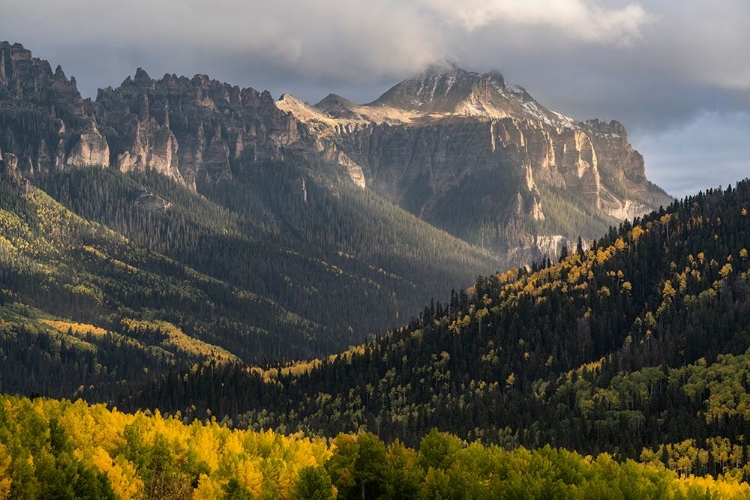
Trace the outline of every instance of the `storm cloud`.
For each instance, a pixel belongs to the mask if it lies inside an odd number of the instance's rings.
[[[21,43],[54,66],[60,63],[68,75],[75,75],[83,95],[94,97],[98,87],[115,86],[141,66],[156,78],[166,73],[203,74],[245,87],[270,90],[276,97],[287,91],[313,103],[332,92],[363,103],[374,99],[390,86],[432,64],[449,60],[474,71],[500,70],[509,82],[520,84],[546,106],[578,119],[616,119],[626,124],[635,146],[645,154],[648,175],[670,193],[678,196],[750,175],[750,38],[750,4],[744,0],[727,0],[719,4],[705,0],[656,0],[644,4],[626,0],[382,0],[378,2],[359,0],[281,0],[270,2],[227,0],[132,0],[128,2],[105,0],[27,0],[4,3],[0,20],[0,38]]]

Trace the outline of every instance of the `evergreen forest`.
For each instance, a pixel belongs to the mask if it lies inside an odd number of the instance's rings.
[[[508,449],[553,446],[595,456],[606,451],[618,460],[657,462],[686,474],[719,474],[748,465],[748,370],[750,366],[750,293],[748,266],[750,181],[731,187],[698,193],[660,211],[612,229],[588,249],[580,243],[557,262],[546,261],[477,279],[471,289],[452,293],[445,301],[432,301],[411,323],[338,355],[249,369],[238,365],[202,366],[152,379],[142,389],[116,400],[121,409],[159,408],[168,413],[203,419],[214,416],[233,426],[331,436],[342,433],[372,432],[389,444],[397,440],[414,447],[432,427],[468,442],[492,443]]]
[[[497,152],[493,135],[487,169],[464,170],[460,156],[454,172],[414,174],[402,199],[388,201],[392,184],[366,184],[340,148],[341,132],[297,119],[275,104],[269,93],[235,87],[199,75],[192,79],[168,75],[156,82],[141,69],[118,89],[102,89],[96,101],[81,98],[74,81],[18,45],[0,44],[0,499],[484,499],[507,498],[631,499],[750,498],[750,179],[693,195],[621,224],[612,214],[672,199],[645,179],[642,158],[620,134],[597,136],[618,143],[601,171],[612,189],[601,190],[593,152],[575,144],[576,162],[560,159],[560,168],[592,166],[592,186],[542,175],[538,186],[506,156],[528,148],[525,138]],[[395,140],[386,153],[413,134],[407,126],[381,125]],[[584,189],[593,186],[622,211],[609,212]],[[493,134],[494,124],[481,119],[474,126]],[[424,140],[413,151],[428,151],[433,143]],[[418,134],[440,136],[424,126]]]

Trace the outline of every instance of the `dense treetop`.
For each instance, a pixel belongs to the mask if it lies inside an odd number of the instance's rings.
[[[0,396],[0,498],[46,498],[279,499],[516,498],[549,498],[572,499],[600,498],[667,499],[700,498],[749,498],[750,486],[738,481],[736,471],[714,478],[678,475],[660,464],[618,463],[607,453],[593,457],[547,447],[532,452],[522,447],[509,452],[499,447],[464,442],[452,435],[432,431],[423,438],[417,451],[396,441],[387,446],[372,433],[342,434],[329,440],[277,433],[233,430],[212,421],[187,425],[174,418],[139,413],[131,416],[96,404]]]

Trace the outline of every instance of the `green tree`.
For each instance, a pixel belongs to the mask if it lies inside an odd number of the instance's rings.
[[[344,498],[356,498],[357,491],[356,487],[355,470],[355,464],[359,454],[359,444],[353,436],[341,433],[333,441],[332,446],[334,450],[333,454],[326,463],[325,467],[331,479],[333,484],[338,490],[339,497]]]
[[[242,487],[242,486],[236,478],[231,478],[227,484],[223,488],[225,493],[224,500],[253,500],[253,495],[249,491]]]
[[[386,466],[386,448],[384,444],[378,437],[371,433],[366,432],[359,435],[356,442],[359,446],[359,452],[355,464],[355,479],[359,486],[362,500],[370,499],[374,499],[379,496],[382,477]]]
[[[418,455],[413,449],[405,447],[398,439],[387,448],[387,461],[383,476],[383,494],[381,498],[385,500],[406,500],[415,498],[419,490],[425,472],[420,467],[418,461]]]
[[[456,455],[461,449],[462,445],[460,439],[455,436],[439,432],[435,427],[420,441],[419,452],[419,464],[426,472],[429,468],[440,469],[448,469],[456,459]]]
[[[325,468],[321,466],[308,466],[303,468],[299,471],[299,475],[292,498],[296,500],[332,500],[335,498],[331,479]]]

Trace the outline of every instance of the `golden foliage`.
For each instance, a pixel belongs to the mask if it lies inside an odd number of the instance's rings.
[[[6,500],[10,498],[10,496],[12,481],[10,477],[8,477],[8,470],[11,464],[11,458],[7,451],[5,446],[0,442],[0,500]]]
[[[181,483],[173,486],[171,498],[220,499],[227,497],[227,488],[232,482],[257,498],[293,499],[302,468],[325,466],[335,453],[357,452],[359,437],[343,434],[331,441],[297,435],[286,436],[270,431],[232,430],[213,421],[186,425],[176,418],[165,418],[157,410],[152,417],[139,412],[133,415],[78,401],[31,400],[13,396],[0,396],[0,410],[5,437],[28,432],[27,423],[34,421],[44,434],[54,419],[63,431],[76,459],[106,475],[117,497],[129,500],[149,497],[153,490],[154,475],[173,470],[164,480]],[[705,443],[711,450],[698,449],[693,439],[668,445],[663,449],[642,451],[640,464],[629,460],[621,464],[606,453],[593,457],[583,457],[574,452],[546,447],[535,451],[519,448],[512,451],[475,444],[461,446],[457,437],[445,436],[460,444],[453,453],[455,477],[490,498],[501,492],[504,485],[528,487],[532,497],[541,494],[540,473],[559,477],[556,471],[580,471],[571,483],[557,481],[556,486],[581,493],[573,498],[594,498],[604,483],[618,491],[628,491],[635,486],[667,498],[691,498],[697,495],[713,498],[749,498],[750,485],[741,482],[742,471],[735,468],[718,479],[690,475],[692,469],[708,464],[708,451],[723,464],[733,467],[742,457],[742,448],[723,438],[708,438]],[[12,456],[9,448],[0,443],[0,500],[9,498],[12,484],[9,471],[14,459],[34,468],[33,456],[23,451]],[[495,473],[493,464],[498,458],[512,474],[498,482],[490,479]],[[393,455],[401,445],[395,444],[388,448],[388,458],[417,454],[409,448]],[[180,472],[188,463],[197,464],[200,471],[188,476]],[[671,471],[664,468],[659,459],[663,451],[667,454]],[[353,474],[343,461],[339,474]],[[424,488],[430,484],[430,475],[429,471],[422,481]],[[159,465],[148,462],[155,457],[161,460]],[[392,465],[400,468],[404,463],[395,460]]]
[[[195,493],[197,498],[215,498],[230,477],[237,478],[242,486],[258,497],[271,492],[265,491],[268,485],[275,484],[282,498],[289,498],[294,481],[300,468],[309,465],[322,465],[331,454],[325,440],[306,438],[298,435],[285,436],[269,431],[258,432],[233,430],[213,422],[203,424],[196,422],[188,426],[175,418],[164,418],[157,410],[151,418],[141,413],[131,415],[108,409],[103,405],[88,405],[82,401],[73,402],[37,399],[33,401],[9,396],[1,396],[2,410],[10,421],[21,421],[19,413],[32,411],[45,421],[55,418],[65,431],[77,458],[106,474],[119,498],[130,499],[143,497],[143,482],[136,465],[127,459],[124,450],[131,445],[150,447],[159,439],[165,439],[172,453],[182,458],[192,453],[198,461],[207,464],[209,472],[201,477]],[[126,437],[126,429],[135,429],[138,443],[129,443]],[[3,478],[4,448],[0,443],[0,478]],[[4,499],[3,492],[7,481],[0,479],[0,499]]]
[[[60,320],[44,319],[40,319],[41,322],[48,325],[62,333],[68,333],[70,330],[75,336],[84,337],[89,333],[98,337],[103,336],[108,332],[105,329],[88,324]]]
[[[174,347],[188,354],[204,357],[208,359],[212,359],[220,363],[239,362],[239,358],[222,347],[207,343],[199,339],[193,338],[186,334],[178,327],[166,321],[147,321],[131,319],[125,319],[121,322],[132,331],[144,332],[149,329],[162,331],[167,336],[166,344]]]

